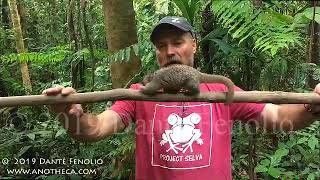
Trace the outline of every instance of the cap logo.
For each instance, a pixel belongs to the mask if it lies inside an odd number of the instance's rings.
[[[172,18],[171,22],[176,23],[180,23],[179,18]]]

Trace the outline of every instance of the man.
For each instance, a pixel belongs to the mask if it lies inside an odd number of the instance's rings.
[[[231,136],[232,120],[239,119],[243,121],[252,121],[268,129],[296,130],[307,126],[313,122],[320,110],[319,106],[297,104],[293,105],[283,105],[244,103],[235,103],[228,105],[221,103],[195,102],[155,102],[133,101],[117,101],[111,108],[98,115],[84,113],[79,105],[51,106],[52,110],[57,113],[62,113],[60,120],[72,137],[85,141],[97,141],[122,130],[132,121],[136,123],[136,180],[192,180],[215,179],[228,180],[232,179],[231,164]],[[156,48],[156,55],[159,66],[163,67],[169,64],[179,63],[193,66],[196,49],[196,38],[192,27],[184,17],[164,17],[154,29],[150,37]],[[43,94],[50,95],[56,95],[60,93],[66,95],[77,92],[71,88],[56,87],[45,90]],[[209,91],[227,91],[226,86],[219,84],[201,84],[199,88],[202,92]],[[140,89],[140,84],[131,85],[131,89]],[[320,86],[316,86],[315,92],[320,93]],[[237,92],[242,90],[236,87]]]

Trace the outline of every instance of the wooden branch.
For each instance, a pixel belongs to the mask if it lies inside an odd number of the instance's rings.
[[[22,106],[35,105],[44,105],[66,103],[89,103],[105,101],[110,100],[127,100],[150,101],[154,101],[161,102],[165,101],[170,102],[224,102],[226,97],[226,92],[211,92],[201,93],[197,96],[186,96],[182,94],[158,94],[154,96],[149,96],[141,94],[138,90],[122,89],[119,88],[107,91],[84,93],[72,94],[68,96],[61,96],[63,95],[53,96],[37,95],[25,96],[0,97],[0,107]],[[277,92],[259,91],[245,91],[241,92],[235,92],[234,102],[247,102],[264,103],[287,104],[302,104],[309,103],[320,104],[320,96],[315,93],[299,93],[283,92],[275,91]]]

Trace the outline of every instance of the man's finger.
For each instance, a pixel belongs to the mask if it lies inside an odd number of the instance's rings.
[[[72,114],[77,116],[81,116],[81,115],[83,112],[83,110],[80,104],[73,104],[70,109],[69,112],[69,114]]]
[[[314,90],[314,92],[320,94],[320,83],[318,84],[317,84]]]
[[[61,93],[61,92],[64,87],[62,86],[58,86],[56,87],[50,88],[43,91],[42,94],[49,95],[56,95],[60,93]]]
[[[76,93],[76,90],[75,89],[71,87],[67,87],[67,88],[62,89],[61,94],[63,95],[67,95],[71,94]]]

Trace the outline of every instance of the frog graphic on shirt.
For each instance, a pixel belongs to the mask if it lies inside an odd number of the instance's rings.
[[[167,122],[171,125],[171,129],[165,130],[165,131],[162,135],[162,139],[160,142],[161,147],[167,143],[168,143],[170,147],[166,150],[168,152],[172,150],[176,153],[174,154],[178,154],[178,151],[185,153],[189,148],[190,152],[193,152],[193,148],[192,146],[194,142],[195,142],[201,146],[203,143],[203,139],[201,139],[201,135],[202,135],[201,131],[194,126],[198,124],[199,124],[201,120],[201,118],[199,114],[195,113],[193,113],[186,117],[182,118],[176,114],[174,113],[173,113],[168,116]]]

